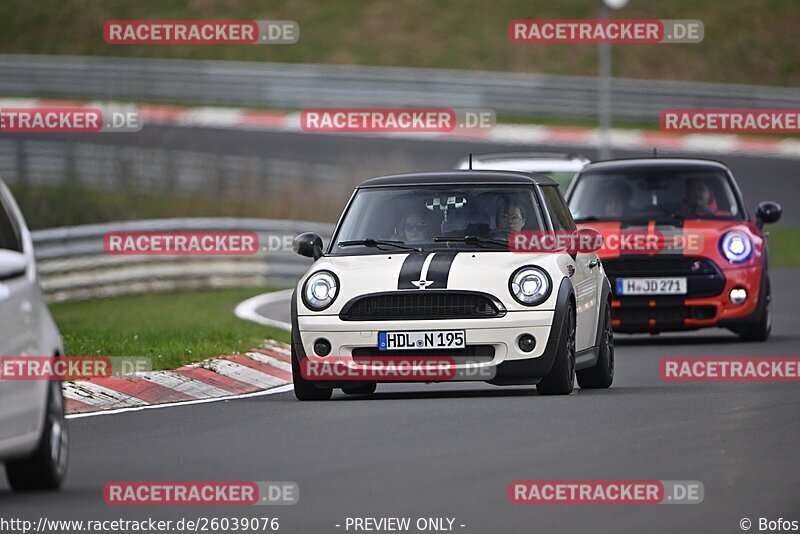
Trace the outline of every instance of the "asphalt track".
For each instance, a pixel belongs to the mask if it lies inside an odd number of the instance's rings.
[[[0,481],[0,518],[116,519],[278,516],[282,532],[344,532],[345,517],[455,517],[456,530],[468,533],[524,532],[605,533],[740,532],[739,519],[761,517],[800,520],[800,471],[797,460],[800,427],[797,384],[668,384],[660,379],[659,362],[665,356],[796,356],[800,334],[798,270],[773,270],[775,300],[773,337],[766,343],[742,343],[724,330],[688,334],[618,338],[616,383],[610,391],[578,391],[569,397],[539,397],[532,388],[499,388],[482,384],[438,385],[381,385],[373,398],[336,396],[328,403],[298,403],[290,393],[230,401],[70,420],[72,462],[67,482],[59,494],[15,495]],[[242,508],[156,507],[110,507],[103,502],[103,484],[116,480],[251,480],[296,481],[300,487],[300,502],[295,506]],[[516,479],[629,479],[700,480],[705,486],[705,502],[693,505],[619,506],[519,506],[508,503],[507,488]],[[785,204],[787,220],[800,221],[791,207],[798,196],[797,161],[727,157],[749,201],[769,197]],[[430,143],[392,139],[393,154],[417,159],[414,167],[444,168],[468,150],[497,150],[475,143]],[[297,150],[301,140],[292,134],[283,135],[181,130],[181,134],[201,144],[214,137],[232,149]],[[338,138],[306,135],[305,154],[315,157],[343,158]],[[384,141],[352,139],[348,154],[360,148],[377,150]],[[274,319],[287,320],[288,308],[278,303],[260,311]]]
[[[508,532],[738,532],[741,517],[800,518],[800,472],[797,468],[797,446],[800,436],[797,384],[667,384],[659,378],[659,360],[666,356],[721,355],[796,355],[799,338],[797,302],[800,297],[795,271],[774,271],[775,294],[774,337],[765,344],[745,344],[723,331],[652,337],[621,337],[618,342],[616,381],[610,391],[577,392],[568,397],[542,397],[526,388],[504,389],[481,384],[441,385],[381,385],[374,398],[336,396],[328,403],[299,403],[288,393],[256,398],[70,420],[72,461],[66,487],[58,494],[14,495],[0,485],[0,517],[71,519],[226,516],[279,516],[282,532],[342,532],[346,516],[456,517],[456,531],[479,533]],[[300,483],[300,502],[295,506],[242,508],[118,508],[103,503],[102,487],[112,480],[288,480]],[[702,504],[639,506],[522,506],[509,504],[505,491],[512,480],[531,479],[631,479],[700,480],[706,488]]]

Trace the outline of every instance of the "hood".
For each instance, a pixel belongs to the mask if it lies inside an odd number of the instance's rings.
[[[607,259],[630,255],[658,255],[667,254],[705,257],[717,260],[724,260],[719,251],[719,242],[724,234],[733,230],[741,231],[749,235],[753,241],[755,256],[760,258],[763,241],[761,233],[753,223],[743,221],[695,219],[668,222],[644,219],[640,221],[617,221],[580,223],[578,227],[594,229],[603,235],[605,246],[597,252],[601,259]]]

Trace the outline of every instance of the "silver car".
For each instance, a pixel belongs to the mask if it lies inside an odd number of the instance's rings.
[[[64,403],[60,381],[3,379],[0,375],[0,462],[4,462],[10,486],[16,490],[50,490],[59,488],[65,476],[68,456],[68,439],[64,413]],[[0,357],[58,357],[64,354],[61,336],[45,302],[38,280],[31,236],[20,211],[8,188],[0,180]]]
[[[499,170],[545,174],[557,181],[563,194],[574,175],[590,162],[588,158],[580,154],[541,152],[518,152],[514,153],[472,155],[472,170]],[[457,169],[469,169],[469,158],[464,158],[457,165]]]

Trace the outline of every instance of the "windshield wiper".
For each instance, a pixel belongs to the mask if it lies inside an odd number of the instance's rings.
[[[380,247],[384,246],[393,247],[398,249],[422,252],[421,248],[406,245],[403,241],[387,240],[379,240],[368,238],[360,240],[342,241],[337,244],[340,247],[357,246],[357,245],[375,248],[382,250],[386,250]]]
[[[468,245],[484,247],[489,244],[493,244],[499,246],[508,247],[508,241],[506,240],[494,239],[486,238],[474,235],[468,235],[463,237],[456,237],[438,236],[434,237],[434,242],[462,242]]]

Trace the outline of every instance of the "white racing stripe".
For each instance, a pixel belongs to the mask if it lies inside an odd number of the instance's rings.
[[[72,399],[104,409],[112,409],[117,408],[148,405],[148,403],[140,399],[99,385],[88,381],[82,381],[78,382],[65,382],[63,385],[64,396],[69,399]]]
[[[285,381],[277,377],[263,373],[240,364],[226,360],[212,360],[205,363],[204,367],[221,375],[264,389],[286,384]]]
[[[189,395],[198,399],[213,398],[230,395],[231,392],[183,375],[169,371],[157,372],[142,377],[158,385]]]

